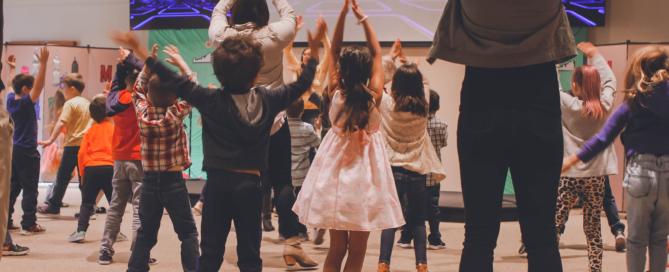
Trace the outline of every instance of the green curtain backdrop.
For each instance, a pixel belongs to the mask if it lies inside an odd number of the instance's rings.
[[[164,60],[165,56],[162,52],[163,47],[170,44],[177,46],[179,48],[182,55],[197,77],[199,84],[205,86],[215,83],[218,87],[218,82],[214,76],[210,61],[209,55],[212,49],[207,47],[208,34],[206,29],[194,29],[192,30],[157,30],[149,32],[149,45],[157,44],[161,46],[159,58]],[[192,178],[199,178],[206,179],[206,175],[202,168],[203,154],[201,118],[198,111],[193,109],[193,112],[184,122],[191,146],[191,157],[193,164],[185,173]]]

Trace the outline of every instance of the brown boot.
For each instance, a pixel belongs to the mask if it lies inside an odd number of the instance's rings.
[[[377,272],[390,272],[390,269],[389,264],[383,263],[379,263],[378,266]]]
[[[307,255],[302,248],[299,241],[299,237],[295,236],[290,238],[286,240],[284,247],[283,257],[285,262],[287,266],[293,266],[297,263],[302,267],[308,268],[318,266],[318,263],[316,262]]]
[[[419,264],[416,266],[417,272],[428,272],[428,268],[427,264]]]

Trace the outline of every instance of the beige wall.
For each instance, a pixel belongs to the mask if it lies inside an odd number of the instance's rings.
[[[636,42],[669,42],[669,20],[667,20],[667,12],[669,9],[669,1],[665,0],[608,0],[607,5],[606,25],[603,27],[598,27],[589,29],[589,37],[591,41],[598,44],[615,43],[624,42],[628,40]]]
[[[9,42],[16,41],[47,41],[58,40],[75,41],[84,46],[88,45],[96,47],[114,47],[116,46],[107,36],[113,30],[129,30],[129,0],[4,0],[4,6],[4,39]],[[146,40],[148,36],[148,31],[138,31],[141,38]]]
[[[447,171],[447,178],[445,182],[442,182],[442,190],[447,191],[461,191],[460,180],[460,174],[458,158],[456,137],[458,116],[460,101],[460,93],[462,82],[464,78],[464,66],[444,61],[438,61],[431,65],[424,60],[428,52],[428,48],[409,48],[405,51],[410,59],[418,63],[422,73],[429,81],[431,88],[440,94],[441,109],[437,114],[438,118],[448,123],[448,145],[442,152],[442,159]]]

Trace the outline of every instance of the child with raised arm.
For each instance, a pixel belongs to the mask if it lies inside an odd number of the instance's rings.
[[[112,141],[114,129],[114,123],[106,115],[105,109],[106,97],[103,95],[98,95],[91,102],[89,109],[91,118],[95,121],[82,140],[78,155],[79,171],[82,178],[82,203],[80,207],[77,230],[69,236],[68,241],[74,243],[82,243],[85,239],[86,233],[88,229],[91,216],[95,211],[95,204],[99,192],[102,191],[106,197],[108,202],[111,203],[112,191],[113,165],[112,154]]]
[[[271,89],[264,87],[253,87],[261,65],[263,57],[260,45],[249,36],[237,36],[226,38],[213,53],[213,63],[214,71],[223,88],[218,90],[199,86],[185,77],[177,75],[154,58],[148,58],[146,62],[148,68],[159,76],[163,85],[177,89],[176,94],[196,107],[202,115],[204,148],[205,152],[203,165],[208,175],[208,180],[202,217],[202,254],[199,264],[199,271],[218,271],[222,263],[227,237],[234,221],[236,227],[238,263],[239,268],[242,272],[263,270],[260,255],[261,231],[261,203],[260,170],[266,168],[270,130],[275,116],[309,89],[312,83],[318,59],[319,42],[324,34],[324,21],[319,20],[318,32],[315,36],[309,35],[309,43],[311,50],[315,52],[298,81]],[[305,261],[304,254],[301,248],[296,247],[283,253],[288,260]],[[133,49],[139,53],[143,50],[132,34],[119,37]]]
[[[114,252],[113,245],[125,237],[120,231],[122,220],[128,203],[132,204],[132,242],[130,250],[134,249],[137,233],[140,226],[139,213],[139,201],[143,176],[140,149],[140,135],[135,108],[132,102],[132,90],[138,74],[144,64],[126,49],[119,48],[119,62],[116,67],[116,72],[112,83],[112,87],[107,97],[106,106],[107,116],[112,117],[115,125],[112,140],[112,157],[114,161],[114,172],[112,182],[113,191],[107,214],[98,260],[98,264],[105,265],[112,264]],[[155,263],[156,259],[151,258],[149,263]]]
[[[327,53],[323,55],[323,59],[317,68],[316,75],[311,90],[303,95],[302,99],[304,100],[304,112],[301,118],[306,122],[317,128],[317,120],[321,112],[321,98],[323,94],[323,90],[327,82],[325,82],[331,66],[330,61],[330,56],[329,52],[331,47],[331,43],[329,38],[326,34],[323,39],[323,51]],[[288,76],[294,80],[300,75],[302,68],[306,63],[309,58],[311,51],[307,48],[303,49],[299,58],[293,53],[293,43],[289,43],[287,47],[284,50],[284,54],[287,63],[287,67],[291,74]],[[297,19],[296,32],[298,32],[304,27],[303,16],[298,16]]]
[[[9,218],[9,224],[13,225],[11,218],[14,210],[14,205],[19,195],[23,191],[21,206],[23,210],[23,215],[21,223],[21,233],[30,234],[43,232],[46,230],[36,222],[39,175],[40,171],[40,154],[37,149],[38,122],[35,107],[44,87],[47,63],[49,58],[49,50],[45,47],[40,49],[37,57],[40,63],[39,70],[36,77],[24,74],[16,75],[12,80],[13,92],[7,96],[7,109],[16,126],[13,137],[12,169]],[[10,56],[10,63],[14,63],[13,57]],[[14,65],[10,64],[12,71]]]
[[[162,84],[163,79],[152,67],[151,60],[155,61],[158,47],[154,45],[151,57],[145,67],[140,73],[133,89],[133,102],[137,115],[140,132],[142,163],[144,174],[139,206],[140,223],[135,246],[131,255],[128,266],[128,272],[149,271],[150,251],[156,244],[163,210],[167,210],[175,230],[181,243],[181,262],[183,271],[197,271],[197,260],[199,256],[197,228],[190,207],[188,192],[182,174],[191,164],[187,137],[182,120],[191,113],[191,105],[185,101],[179,101],[176,95],[178,86]],[[146,50],[135,41],[132,48],[140,59],[146,59],[148,55]],[[172,59],[179,59],[173,62],[186,66],[182,58],[168,48],[166,52]],[[126,44],[122,33],[113,37],[121,44]]]
[[[610,117],[599,132],[582,146],[578,152],[564,159],[563,174],[567,172],[580,162],[587,163],[594,160],[611,145],[620,133],[627,159],[627,163],[623,185],[625,189],[628,226],[627,249],[627,272],[645,272],[646,256],[648,251],[651,272],[665,271],[667,262],[667,237],[669,233],[669,178],[669,106],[669,51],[659,46],[651,46],[638,50],[630,60],[625,77],[625,101]]]
[[[29,254],[29,248],[18,245],[13,242],[9,231],[8,221],[9,209],[9,203],[11,183],[13,141],[14,123],[11,119],[10,114],[6,111],[4,107],[0,107],[0,241],[4,241],[0,250],[0,258],[3,256],[17,256]],[[4,83],[0,78],[0,104],[4,103],[4,92],[6,88]]]
[[[62,112],[56,124],[53,132],[48,140],[37,142],[42,146],[47,147],[54,143],[60,133],[64,132],[65,136],[64,141],[64,149],[56,180],[51,194],[48,196],[45,204],[38,207],[38,212],[43,214],[52,215],[58,215],[62,206],[62,201],[67,189],[67,187],[72,177],[72,173],[78,165],[78,154],[80,147],[81,140],[92,123],[89,112],[89,100],[81,96],[85,88],[85,83],[83,78],[80,74],[72,73],[65,76],[62,80],[63,92],[66,99]]]
[[[336,90],[332,102],[329,115],[332,122],[332,128],[324,138],[305,180],[293,210],[299,217],[301,223],[311,227],[330,230],[330,247],[324,266],[325,272],[344,271],[361,271],[365,256],[370,231],[398,228],[403,225],[404,221],[386,148],[384,137],[380,132],[381,118],[378,108],[383,94],[384,75],[381,63],[381,47],[367,17],[362,12],[357,1],[346,0],[341,10],[332,41],[331,55],[333,66],[329,86]],[[356,17],[364,29],[367,39],[367,46],[353,46],[342,48],[342,42],[346,17],[351,6]],[[348,253],[348,258],[344,266],[342,262]]]

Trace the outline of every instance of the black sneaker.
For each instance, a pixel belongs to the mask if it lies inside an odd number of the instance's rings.
[[[107,212],[105,207],[98,207],[95,209],[95,213],[98,214],[106,214],[106,212]]]
[[[4,245],[2,249],[2,256],[24,256],[28,254],[29,254],[30,250],[28,247],[24,247],[17,244],[12,244],[14,245]]]
[[[428,241],[428,249],[433,250],[439,250],[444,249],[446,248],[446,244],[440,239],[436,239]]]
[[[104,249],[100,251],[100,255],[98,261],[99,264],[102,265],[108,265],[112,263],[113,259],[112,257],[113,255],[112,251],[108,249]]]
[[[60,210],[56,210],[51,208],[48,204],[46,204],[37,207],[37,212],[44,215],[60,215]]]
[[[520,255],[524,255],[527,254],[527,251],[524,243],[523,243],[518,250],[518,254]]]

